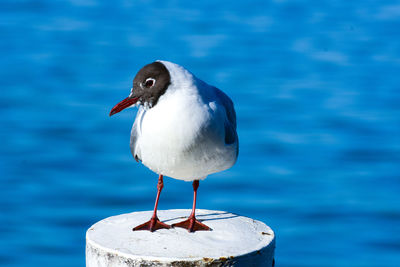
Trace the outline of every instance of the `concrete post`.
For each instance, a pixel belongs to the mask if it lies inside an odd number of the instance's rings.
[[[194,233],[190,233],[184,228],[161,229],[154,232],[144,231],[132,231],[133,227],[146,221],[151,217],[152,211],[137,212],[110,217],[96,223],[86,233],[86,267],[122,267],[145,266],[250,266],[273,266],[275,242],[274,232],[262,222],[227,212],[197,209],[195,217],[213,229],[210,231],[198,231]],[[159,219],[169,225],[183,220],[190,214],[191,210],[160,210],[158,214]]]

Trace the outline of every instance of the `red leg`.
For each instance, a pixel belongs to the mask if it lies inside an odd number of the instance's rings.
[[[189,232],[192,232],[204,230],[211,230],[209,227],[202,223],[197,220],[195,216],[196,202],[197,194],[197,190],[199,186],[199,180],[194,180],[193,183],[194,194],[192,211],[190,215],[187,220],[177,223],[172,225],[172,227],[179,227],[183,228],[188,229]]]
[[[157,209],[160,195],[163,188],[163,175],[160,175],[159,178],[157,188],[158,190],[154,208],[153,214],[150,220],[140,225],[133,228],[133,231],[142,230],[148,230],[152,232],[159,229],[167,229],[171,228],[171,226],[164,223],[159,220],[157,216]]]

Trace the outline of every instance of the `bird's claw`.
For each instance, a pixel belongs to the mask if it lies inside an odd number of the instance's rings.
[[[148,221],[142,224],[137,226],[132,229],[134,231],[143,230],[147,230],[151,232],[153,232],[160,229],[170,229],[171,227],[171,226],[162,222],[156,217],[154,218],[152,218]]]
[[[207,231],[211,230],[211,228],[204,224],[200,222],[194,217],[189,217],[187,220],[177,223],[170,225],[173,227],[179,227],[187,229],[189,232],[202,231]]]

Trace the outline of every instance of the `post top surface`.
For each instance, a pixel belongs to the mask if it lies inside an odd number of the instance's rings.
[[[144,231],[132,231],[132,228],[148,220],[152,216],[152,211],[136,212],[110,217],[100,221],[89,228],[86,235],[87,243],[93,246],[98,247],[108,252],[129,258],[181,260],[186,259],[193,259],[232,257],[243,255],[263,249],[274,241],[274,232],[265,224],[247,217],[237,215],[228,212],[197,209],[196,214],[197,219],[212,228],[212,231],[198,231],[194,233],[190,233],[184,228],[161,229],[154,232]],[[158,210],[158,216],[160,220],[168,224],[179,222],[187,218],[191,211],[184,209],[179,210]]]

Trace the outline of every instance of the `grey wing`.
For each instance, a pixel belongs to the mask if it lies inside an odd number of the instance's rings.
[[[134,158],[137,162],[142,159],[138,156],[137,150],[138,132],[136,122],[135,122],[133,126],[131,131],[130,142],[130,146],[131,152]]]
[[[236,114],[232,100],[223,92],[220,90],[216,88],[216,92],[219,99],[222,105],[225,109],[226,115],[227,115],[227,119],[224,123],[225,131],[225,143],[228,144],[232,144],[236,142],[237,142],[238,138],[236,130]]]
[[[131,152],[136,161],[141,161],[141,153],[140,149],[139,142],[138,143],[141,133],[141,124],[143,116],[145,112],[144,109],[140,108],[138,112],[134,123],[131,130],[130,141],[130,146]]]

